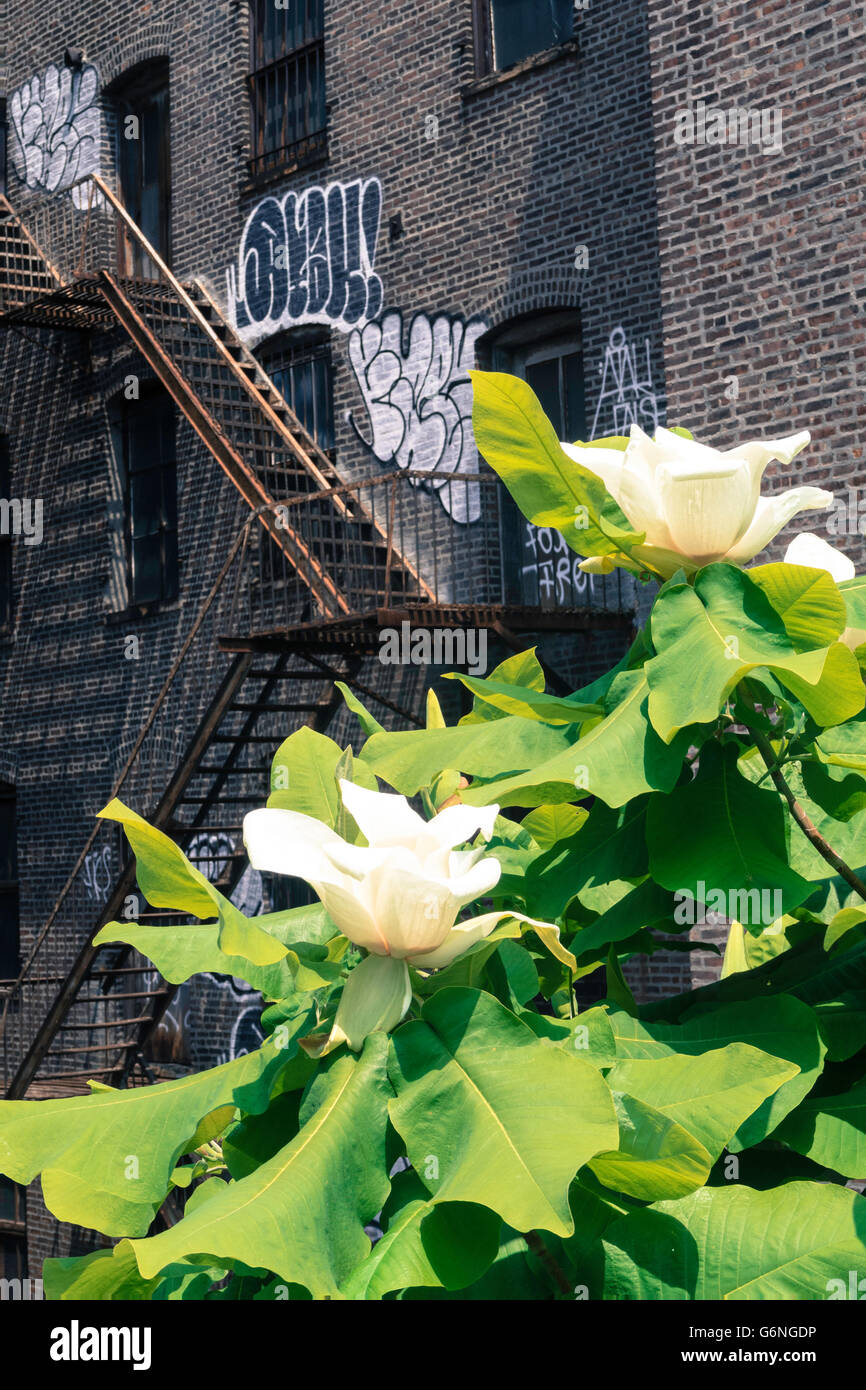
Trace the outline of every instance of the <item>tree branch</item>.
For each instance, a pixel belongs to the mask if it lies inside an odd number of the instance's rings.
[[[548,1272],[561,1293],[570,1297],[573,1291],[570,1280],[550,1252],[540,1234],[535,1230],[523,1233],[528,1247]]]
[[[861,898],[866,902],[866,884],[834,850],[817,829],[795,797],[780,768],[771,741],[762,733],[746,725],[766,766],[773,783],[786,802],[793,818],[803,833],[821,855]]]

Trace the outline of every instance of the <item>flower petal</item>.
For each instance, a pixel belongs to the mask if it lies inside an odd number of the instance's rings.
[[[462,903],[453,894],[447,881],[434,881],[389,865],[373,873],[367,883],[372,898],[372,912],[379,931],[388,944],[389,953],[400,958],[417,951],[429,951],[439,946],[452,928]]]
[[[659,496],[674,547],[698,564],[709,563],[724,556],[746,530],[752,518],[755,504],[748,465],[740,460],[720,462],[718,454],[702,468],[695,460],[671,460],[658,469],[656,480]]]
[[[744,563],[758,554],[794,515],[804,510],[822,509],[830,506],[834,499],[831,492],[809,486],[791,488],[771,498],[761,498],[758,503],[753,520],[742,537],[731,548],[725,557],[735,563]]]
[[[496,911],[465,920],[456,924],[443,942],[437,949],[409,957],[413,966],[424,969],[438,969],[446,966],[478,941],[488,936],[501,920],[514,914],[507,911]]]
[[[822,538],[812,533],[800,533],[790,542],[784,557],[785,563],[826,570],[838,584],[855,577],[856,570],[852,561],[840,551]]]
[[[243,838],[252,867],[261,871],[299,877],[310,883],[310,876],[331,878],[336,876],[333,866],[325,853],[326,846],[337,847],[345,843],[332,829],[314,818],[289,809],[261,808],[246,814],[243,825]]]
[[[353,817],[370,845],[376,847],[401,844],[412,845],[427,824],[420,815],[411,808],[404,796],[390,793],[375,792],[341,779],[340,786],[344,806]]]
[[[463,803],[445,808],[424,824],[424,836],[432,838],[437,846],[452,849],[473,839],[480,832],[486,840],[492,839],[494,823],[500,808],[496,804],[478,808]]]

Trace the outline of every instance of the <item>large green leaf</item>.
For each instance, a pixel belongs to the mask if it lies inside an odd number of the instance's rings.
[[[503,480],[523,514],[537,526],[560,529],[570,547],[582,555],[612,555],[626,546],[642,543],[644,535],[636,533],[599,478],[566,455],[531,386],[521,379],[507,374],[473,371],[473,426],[478,449],[487,462]]]
[[[650,689],[649,716],[660,736],[668,743],[679,730],[691,724],[711,722],[742,677],[757,668],[768,668],[803,704],[820,725],[839,724],[864,708],[864,686],[853,654],[840,645],[805,652],[796,650],[782,620],[761,588],[743,571],[728,564],[713,564],[700,571],[693,584],[669,583],[657,599],[651,619],[652,635],[657,655],[647,662],[645,670]]]
[[[84,1256],[45,1259],[43,1266],[43,1275],[46,1298],[50,1301],[91,1302],[114,1301],[152,1301],[156,1297],[171,1301],[184,1298],[202,1298],[214,1281],[222,1278],[227,1271],[219,1267],[208,1268],[183,1262],[170,1266],[152,1279],[146,1281],[140,1274],[130,1241],[124,1239],[111,1249],[98,1250]]]
[[[286,956],[287,948],[269,934],[256,919],[248,918],[216,889],[188,859],[174,842],[116,798],[99,813],[100,817],[121,823],[136,857],[137,880],[148,902],[153,906],[185,912],[199,919],[217,918],[219,947],[225,954],[243,957],[258,966],[272,965]]]
[[[91,1228],[111,1236],[145,1233],[168,1190],[170,1175],[179,1157],[188,1151],[200,1121],[215,1110],[232,1105],[249,1112],[264,1111],[277,1074],[297,1050],[298,1040],[311,1025],[309,1010],[292,1021],[279,1039],[268,1039],[260,1049],[211,1070],[147,1087],[106,1091],[83,1097],[41,1101],[0,1101],[0,1171],[25,1186],[41,1173],[44,1202],[58,1219]]]
[[[748,570],[749,580],[763,591],[773,608],[782,619],[789,637],[797,650],[810,650],[829,646],[838,639],[847,623],[845,602],[834,580],[827,571],[783,562],[763,565]]]
[[[501,682],[508,686],[516,686],[525,691],[533,691],[544,694],[546,687],[545,673],[536,655],[536,649],[532,648],[522,652],[513,654],[498,665],[490,674],[488,679],[495,682]],[[457,722],[461,725],[490,721],[503,718],[505,711],[475,696],[472,710]]]
[[[667,744],[662,741],[648,720],[648,686],[642,670],[617,674],[605,700],[606,717],[588,729],[585,735],[566,749],[516,775],[500,777],[479,786],[474,785],[462,794],[462,800],[475,805],[497,804],[532,806],[594,794],[614,809],[651,790],[668,791],[676,784],[685,751],[693,737],[687,729]]]
[[[211,1201],[167,1231],[132,1245],[144,1278],[189,1255],[211,1255],[266,1269],[286,1280],[307,1287],[314,1298],[337,1297],[340,1285],[370,1249],[363,1227],[381,1208],[389,1188],[385,1148],[388,1088],[385,1066],[387,1038],[379,1032],[368,1037],[362,1055],[337,1053],[321,1067],[309,1085],[300,1110],[301,1128],[289,1144],[248,1176],[229,1185]]]
[[[270,807],[293,810],[313,817],[334,829],[343,810],[337,782],[338,767],[345,754],[333,740],[309,727],[302,727],[290,735],[280,746],[274,756],[271,771],[271,793],[266,804]],[[354,780],[371,790],[377,790],[377,785],[363,766],[354,763]]]
[[[385,1232],[368,1256],[356,1268],[341,1287],[344,1298],[374,1300],[393,1290],[415,1287],[461,1289],[479,1279],[498,1255],[501,1219],[486,1207],[465,1203],[434,1203],[415,1172],[408,1170],[392,1179],[392,1191],[382,1215]]]
[[[519,1231],[540,1227],[566,1236],[574,1228],[568,1204],[568,1187],[577,1170],[596,1153],[617,1144],[617,1124],[611,1094],[593,1065],[542,1039],[492,997],[470,988],[438,991],[424,1006],[420,1020],[403,1025],[392,1037],[391,1074],[397,1097],[390,1106],[392,1122],[404,1139],[411,1162],[436,1202],[463,1201],[486,1205]]]
[[[548,694],[494,680],[475,677],[456,672],[449,674],[449,678],[462,682],[480,701],[492,705],[507,714],[525,717],[556,725],[579,723],[595,717],[602,713],[602,706],[597,703],[585,703],[574,697],[559,698]]]
[[[666,796],[651,797],[647,812],[647,838],[652,876],[667,889],[697,897],[702,883],[708,894],[722,894],[727,916],[753,927],[765,925],[800,904],[813,891],[807,880],[789,867],[786,812],[777,792],[758,788],[738,772],[736,744],[722,748],[711,742],[703,747],[697,777]]]
[[[390,732],[373,735],[364,745],[360,757],[369,769],[399,792],[411,796],[432,783],[443,768],[456,768],[466,775],[488,779],[525,771],[552,758],[555,754],[571,748],[575,739],[567,730],[516,716],[505,716],[500,720],[445,729]],[[511,804],[524,804],[516,798]]]
[[[653,1021],[640,1021],[622,1011],[614,1012],[610,1018],[618,1058],[632,1060],[659,1058],[679,1054],[696,1055],[735,1043],[743,1043],[799,1068],[797,1072],[771,1095],[739,1125],[736,1136],[726,1142],[734,1152],[761,1141],[806,1097],[820,1074],[826,1049],[820,1036],[816,1014],[804,1003],[786,994],[772,997],[731,1003],[697,1015],[679,1025]]]
[[[613,810],[600,800],[593,806],[588,820],[577,833],[542,855],[533,857],[520,884],[516,886],[534,915],[550,921],[557,919],[576,898],[592,912],[604,912],[631,890],[631,880],[645,877],[648,867],[645,834],[645,817],[647,798],[637,798],[624,807]]]
[[[732,1044],[696,1055],[671,1054],[660,1058],[619,1061],[607,1075],[607,1083],[617,1097],[622,1137],[618,1152],[601,1154],[589,1164],[600,1182],[643,1201],[681,1195],[706,1183],[711,1166],[741,1125],[770,1096],[797,1074],[798,1068],[740,1042]]]
[[[705,1188],[677,1201],[663,1202],[610,1223],[603,1236],[606,1256],[605,1298],[614,1300],[824,1300],[832,1290],[831,1280],[842,1280],[847,1290],[850,1270],[862,1269],[866,1252],[866,1199],[849,1190],[833,1185],[793,1181],[763,1192],[737,1185],[726,1188]]]
[[[822,1095],[805,1100],[783,1123],[774,1136],[800,1153],[850,1179],[866,1180],[866,1080],[862,1080],[842,1095]]]
[[[181,984],[197,973],[211,972],[235,977],[244,980],[270,1000],[283,998],[293,993],[300,962],[298,955],[290,949],[284,958],[271,965],[257,966],[243,956],[228,955],[220,948],[218,923],[205,923],[161,926],[115,921],[104,926],[94,939],[94,946],[121,942],[130,945],[150,960],[165,979],[174,984]],[[319,903],[283,912],[265,915],[257,919],[262,928],[287,947],[303,942],[320,943],[324,935],[335,936],[337,930]]]

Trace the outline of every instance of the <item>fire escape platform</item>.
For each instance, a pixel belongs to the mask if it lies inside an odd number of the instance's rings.
[[[540,610],[536,607],[494,604],[478,605],[431,603],[420,603],[393,607],[378,608],[367,613],[356,613],[337,619],[323,620],[270,631],[219,636],[220,649],[227,652],[283,652],[309,650],[329,650],[371,654],[378,650],[383,628],[400,628],[405,621],[414,629],[506,629],[513,632],[535,632],[540,630],[561,633],[619,629],[626,630],[633,624],[633,613],[588,607]]]
[[[94,275],[79,276],[69,284],[20,302],[7,302],[0,313],[0,324],[37,327],[42,329],[79,331],[108,330],[117,327],[117,320],[100,289],[98,276]]]

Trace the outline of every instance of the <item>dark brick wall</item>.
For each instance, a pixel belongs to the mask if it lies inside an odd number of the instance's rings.
[[[862,330],[865,276],[862,189],[866,163],[861,95],[864,27],[862,14],[840,0],[738,0],[721,6],[708,0],[650,0],[649,10],[666,379],[670,420],[689,426],[701,439],[727,447],[738,439],[811,429],[814,442],[789,470],[776,465],[765,491],[778,491],[790,483],[806,482],[845,494],[848,485],[863,489],[863,433],[866,411],[862,382],[866,344]],[[714,107],[764,109],[782,114],[782,151],[764,154],[754,145],[678,145],[674,138],[676,113],[702,101]],[[815,530],[861,563],[866,555],[861,537],[827,534],[825,512],[803,513],[785,529],[784,541],[800,530]],[[738,399],[726,398],[730,376],[737,376]]]

